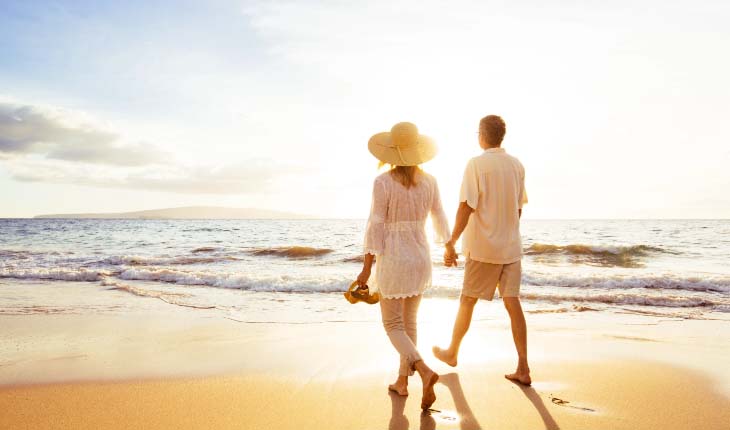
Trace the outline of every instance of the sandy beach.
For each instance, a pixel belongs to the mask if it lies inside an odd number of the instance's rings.
[[[346,0],[142,1],[0,0],[0,430],[225,430],[479,430],[730,430],[730,84],[730,1],[501,1]],[[384,300],[377,305],[347,302],[366,288]]]
[[[456,369],[435,362],[429,346],[447,341],[456,301],[428,299],[422,307],[419,343],[428,360],[443,377],[436,389],[438,399],[431,414],[420,414],[420,383],[413,377],[408,399],[388,394],[385,386],[394,377],[397,358],[379,324],[372,321],[305,323],[242,323],[208,310],[176,306],[148,297],[139,312],[130,314],[41,314],[0,316],[0,384],[0,428],[24,429],[65,428],[232,428],[243,429],[316,428],[347,429],[385,428],[612,429],[725,429],[730,421],[730,373],[723,364],[729,361],[728,321],[676,319],[635,314],[586,312],[528,313],[533,387],[527,388],[510,383],[501,376],[512,369],[514,354],[507,318],[498,301],[479,307]],[[375,315],[377,308],[360,305],[352,311]]]

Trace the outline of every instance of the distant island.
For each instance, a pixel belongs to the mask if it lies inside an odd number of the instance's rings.
[[[234,208],[203,206],[185,207],[147,210],[131,212],[109,213],[89,213],[67,214],[47,214],[35,216],[34,218],[99,219],[310,219],[315,217],[299,214],[261,209],[245,208]]]

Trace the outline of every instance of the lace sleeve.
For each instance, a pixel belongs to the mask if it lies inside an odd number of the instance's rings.
[[[435,239],[436,243],[442,244],[448,241],[451,234],[447,218],[442,205],[438,184],[434,178],[433,186],[434,185],[431,209],[431,216],[432,222],[435,232]]]
[[[371,210],[365,233],[364,250],[366,254],[380,255],[384,252],[385,238],[385,220],[387,215],[388,203],[387,191],[384,184],[376,179],[374,183]]]

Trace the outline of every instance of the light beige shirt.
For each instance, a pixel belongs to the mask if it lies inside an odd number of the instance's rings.
[[[468,162],[464,175],[460,193],[460,202],[465,202],[475,211],[470,218],[464,233],[462,245],[462,254],[476,261],[497,264],[508,264],[521,260],[522,252],[518,210],[528,201],[524,185],[525,172],[524,168],[518,159],[506,153],[503,148],[489,148],[481,155],[473,158]]]

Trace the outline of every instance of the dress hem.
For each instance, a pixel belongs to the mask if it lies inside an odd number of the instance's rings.
[[[420,291],[422,292],[397,294],[387,295],[387,296],[381,293],[380,292],[381,298],[382,299],[397,299],[413,297],[421,295],[423,295],[424,291]]]

